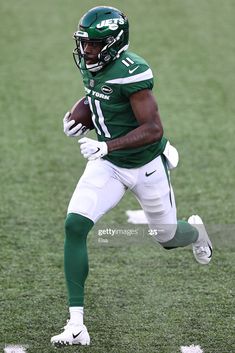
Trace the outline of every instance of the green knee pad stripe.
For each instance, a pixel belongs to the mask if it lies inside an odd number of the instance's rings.
[[[172,203],[171,188],[170,178],[169,171],[167,165],[166,157],[162,154],[161,157],[162,162],[164,167],[168,182],[169,188],[169,197],[171,205],[172,207]]]
[[[170,178],[168,169],[167,164],[166,157],[162,154],[161,153],[161,158],[165,171],[168,181],[169,186],[170,188]]]
[[[175,234],[173,238],[169,241],[161,244],[164,248],[168,250],[173,249],[179,247],[184,247],[193,243],[198,239],[198,231],[195,227],[191,226],[188,222],[184,221],[178,221],[177,224],[177,229]]]

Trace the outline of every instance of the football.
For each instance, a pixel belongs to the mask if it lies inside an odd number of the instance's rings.
[[[83,97],[74,104],[70,111],[71,115],[70,114],[69,120],[75,120],[75,122],[70,129],[71,129],[77,125],[79,123],[80,123],[87,128],[91,130],[92,129],[94,129],[94,126],[92,120],[92,113],[89,107],[89,103],[86,97]]]

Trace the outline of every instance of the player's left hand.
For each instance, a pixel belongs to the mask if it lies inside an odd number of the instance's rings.
[[[108,147],[106,143],[107,142],[99,142],[95,140],[88,138],[85,137],[77,141],[80,143],[80,148],[82,155],[90,161],[93,160],[100,158],[108,154]]]

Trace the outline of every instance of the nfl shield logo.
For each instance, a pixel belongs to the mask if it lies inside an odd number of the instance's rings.
[[[95,84],[95,83],[94,79],[90,79],[90,87],[92,87],[93,88]]]

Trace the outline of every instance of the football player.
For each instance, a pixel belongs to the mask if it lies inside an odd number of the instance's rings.
[[[128,50],[129,40],[129,26],[127,16],[117,9],[100,5],[88,11],[81,19],[74,35],[76,47],[73,53],[75,61],[82,75],[83,82],[98,140],[82,137],[79,141],[82,155],[88,160],[85,170],[76,187],[69,204],[65,227],[64,261],[70,318],[62,333],[51,338],[51,342],[56,346],[70,345],[75,344],[90,345],[90,336],[83,321],[84,287],[88,272],[87,235],[97,221],[120,201],[127,189],[131,190],[139,202],[148,220],[150,229],[162,228],[160,232],[156,232],[156,240],[167,250],[192,244],[193,253],[197,261],[202,264],[208,264],[212,255],[212,245],[200,216],[194,215],[188,218],[188,222],[177,220],[175,200],[169,177],[169,169],[177,165],[178,155],[176,150],[163,135],[163,128],[156,100],[153,95],[153,74],[151,69],[143,58]],[[64,116],[64,131],[69,136],[79,136],[84,134],[84,126],[78,125],[70,130],[75,120],[69,121],[69,112]]]

